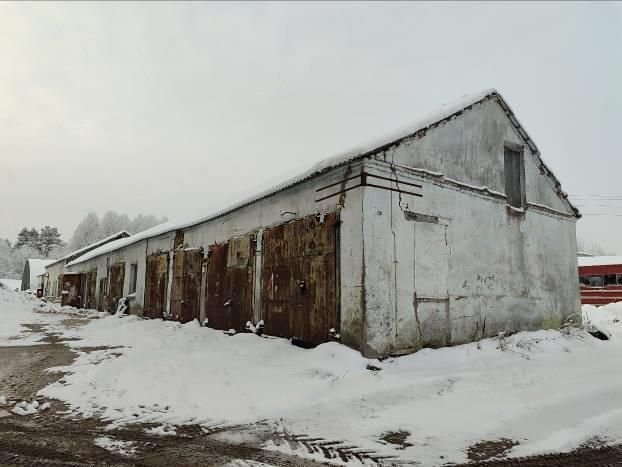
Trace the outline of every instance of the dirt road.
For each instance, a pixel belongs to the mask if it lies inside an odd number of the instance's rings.
[[[277,466],[296,466],[319,465],[296,457],[271,452],[258,448],[267,434],[258,427],[250,432],[246,427],[242,436],[230,435],[236,442],[223,440],[222,433],[216,429],[206,433],[198,427],[178,428],[176,436],[146,435],[145,426],[135,425],[128,429],[116,430],[112,433],[104,430],[105,425],[97,419],[67,418],[67,408],[60,401],[48,401],[52,404],[50,409],[33,416],[17,416],[8,412],[9,406],[0,409],[0,465],[154,465],[256,465],[260,463]],[[46,344],[23,347],[0,347],[0,394],[13,401],[34,400],[38,390],[48,384],[61,378],[63,374],[46,372],[46,368],[68,365],[73,361],[76,355],[55,336],[47,333]],[[131,456],[114,453],[95,444],[96,438],[112,437],[116,440],[130,442],[134,452]],[[46,331],[42,327],[30,326],[32,331]],[[231,432],[242,430],[228,427]]]
[[[175,436],[160,436],[146,433],[147,425],[132,425],[128,428],[106,431],[104,423],[98,419],[70,418],[63,402],[49,401],[51,405],[50,409],[35,415],[21,417],[10,413],[11,405],[0,408],[0,465],[84,466],[88,465],[151,466],[173,465],[296,466],[324,465],[334,461],[356,461],[370,465],[398,465],[396,461],[359,450],[354,446],[339,446],[335,441],[291,435],[277,435],[266,425],[215,427],[209,430],[199,427],[178,427]],[[47,331],[44,325],[28,325],[29,330],[46,335],[45,344],[32,346],[0,347],[0,395],[5,395],[9,401],[32,400],[37,398],[37,391],[51,382],[59,380],[64,375],[45,371],[50,367],[69,365],[77,355],[55,335]],[[504,466],[585,466],[622,465],[622,447],[600,447],[597,442],[571,453],[510,460],[497,459],[513,446],[513,440],[496,440],[479,443],[468,450],[469,465]],[[318,461],[314,462],[297,457],[266,450],[260,447],[268,440],[313,454]],[[109,438],[122,445],[122,450],[113,451],[98,446],[96,441]],[[79,326],[86,323],[88,319],[68,318],[64,324],[68,326]],[[82,347],[81,352],[97,350]],[[407,461],[398,464],[408,465]]]

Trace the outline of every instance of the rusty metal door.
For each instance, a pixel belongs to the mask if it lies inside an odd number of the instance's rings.
[[[80,307],[85,308],[86,304],[86,295],[87,279],[87,275],[86,273],[82,273],[81,275],[80,273],[80,282],[79,297]]]
[[[167,253],[156,255],[147,256],[146,271],[146,278],[143,316],[151,318],[163,318],[166,312],[168,277],[168,266],[169,262]]]
[[[200,308],[201,268],[203,256],[203,249],[193,249],[191,250],[179,250],[174,252],[173,269],[173,278],[171,294],[171,312],[173,319],[177,320],[184,323],[200,317]]]
[[[275,227],[264,232],[262,254],[262,310],[267,334],[285,337],[296,337],[309,344],[319,344],[328,340],[330,328],[338,329],[337,288],[337,234],[338,224],[337,213],[332,213],[322,217],[312,216]]]
[[[232,239],[227,243],[211,246],[208,255],[206,314],[208,326],[216,329],[244,331],[247,321],[252,321],[253,273],[253,269],[256,246],[256,240],[254,236],[246,236]]]
[[[98,299],[97,308],[100,312],[105,310],[105,305],[107,293],[107,277],[104,277],[99,280],[99,295]]]
[[[97,273],[97,269],[92,269],[94,270],[89,271],[84,275],[86,280],[84,289],[85,293],[83,303],[85,308],[92,309],[96,308],[96,291]]]
[[[116,312],[117,308],[118,300],[124,296],[123,293],[125,273],[125,262],[119,262],[110,267],[110,282],[108,306],[108,311],[112,313]]]
[[[62,279],[61,305],[65,306],[80,307],[79,299],[80,283],[81,283],[79,274],[63,274]]]

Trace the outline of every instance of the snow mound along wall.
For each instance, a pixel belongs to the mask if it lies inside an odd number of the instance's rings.
[[[134,317],[96,319],[86,326],[63,332],[63,336],[83,339],[69,342],[72,347],[106,345],[120,347],[81,354],[67,370],[64,384],[55,383],[42,390],[42,394],[66,400],[74,414],[104,416],[115,428],[130,423],[153,423],[161,427],[152,434],[167,434],[169,425],[198,424],[207,428],[252,424],[258,420],[280,433],[297,433],[296,439],[324,439],[426,465],[436,465],[441,455],[445,462],[466,462],[467,448],[483,440],[514,439],[505,455],[526,455],[572,449],[594,436],[622,437],[622,418],[619,413],[618,394],[622,375],[609,369],[616,364],[622,342],[621,325],[611,316],[620,316],[619,311],[610,306],[611,317],[600,315],[599,309],[585,308],[593,321],[602,321],[614,338],[608,341],[598,341],[577,328],[563,334],[557,331],[524,332],[450,348],[425,349],[409,356],[373,362],[337,343],[326,343],[312,350],[302,350],[281,339],[268,339],[249,334],[231,336],[190,323],[184,325],[156,320],[144,321]],[[402,433],[401,445],[388,443],[386,433]]]

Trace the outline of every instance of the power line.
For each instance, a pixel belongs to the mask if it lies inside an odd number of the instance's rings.
[[[581,213],[582,216],[607,216],[618,217],[622,217],[622,213]]]
[[[589,199],[593,198],[600,199],[622,199],[622,195],[614,195],[606,194],[608,195],[600,194],[596,194],[590,195],[584,194],[582,195],[567,195],[570,197],[574,199]]]

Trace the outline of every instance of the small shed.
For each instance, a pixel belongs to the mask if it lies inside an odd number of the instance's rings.
[[[39,288],[39,281],[36,277],[46,273],[45,267],[54,262],[56,260],[36,259],[26,259],[21,285],[21,291]]]

